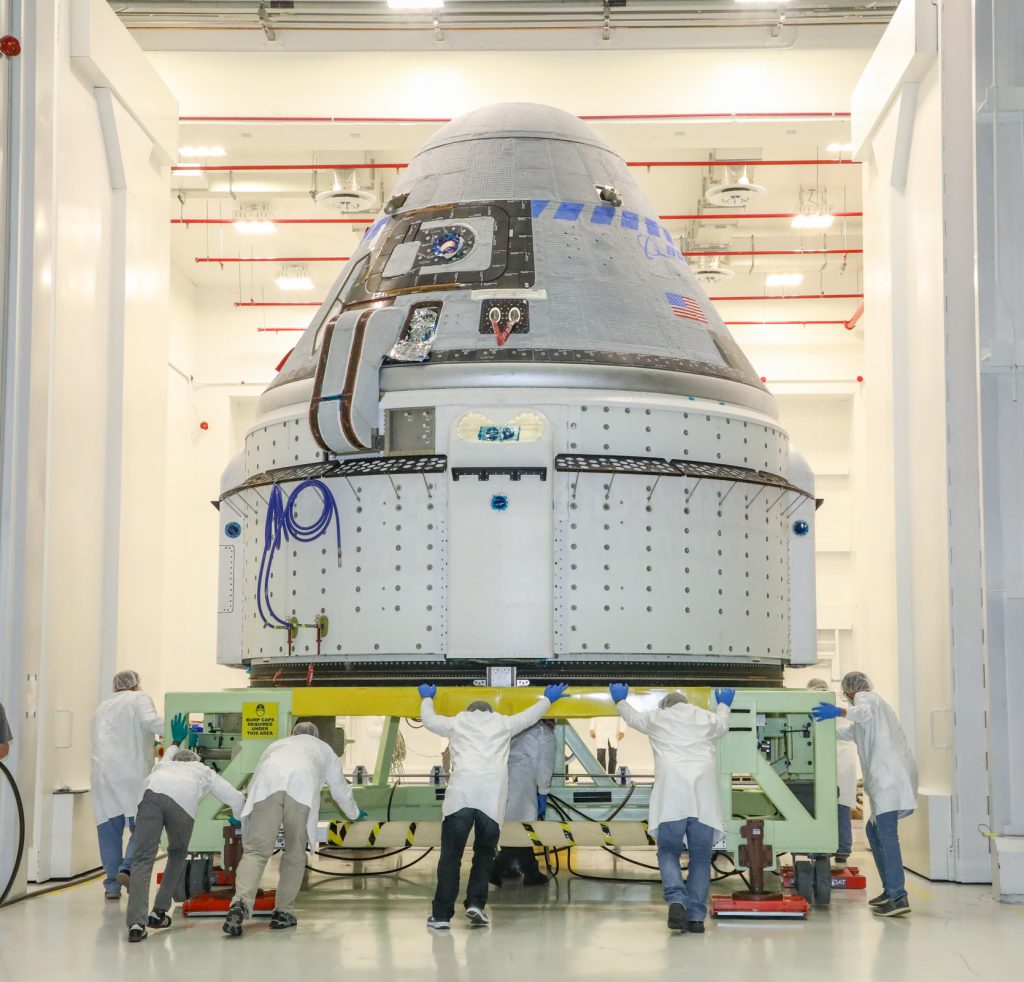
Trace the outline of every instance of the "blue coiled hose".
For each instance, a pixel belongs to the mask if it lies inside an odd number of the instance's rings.
[[[319,480],[305,480],[296,486],[286,499],[280,484],[274,484],[270,493],[264,533],[264,546],[259,570],[257,590],[257,604],[259,613],[266,626],[290,627],[291,623],[276,613],[272,606],[270,595],[270,581],[274,557],[284,541],[313,542],[328,532],[333,521],[335,527],[337,548],[340,556],[341,545],[340,518],[336,501],[329,487]],[[300,524],[295,517],[296,505],[303,492],[311,488],[317,490],[321,496],[322,510],[318,517],[308,525]]]

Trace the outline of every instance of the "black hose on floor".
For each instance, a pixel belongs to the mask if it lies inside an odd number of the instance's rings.
[[[7,766],[0,762],[0,769],[6,777],[11,787],[17,807],[19,828],[17,853],[10,876],[3,890],[0,894],[0,906],[4,903],[12,888],[19,869],[24,852],[26,833],[25,816],[23,803],[18,786]]]

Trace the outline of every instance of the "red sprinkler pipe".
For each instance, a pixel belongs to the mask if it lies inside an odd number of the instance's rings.
[[[805,255],[829,255],[833,254],[846,255],[862,254],[864,249],[846,248],[838,249],[809,249],[787,250],[752,250],[730,251],[693,251],[680,253],[684,256],[690,257],[719,256]]]
[[[295,218],[289,219],[281,218],[268,220],[273,224],[373,224],[374,218]],[[239,219],[203,218],[179,218],[170,220],[171,224],[190,225],[234,225]]]
[[[301,332],[308,329],[304,327],[278,327],[274,328],[258,327],[257,330],[258,333],[272,333],[295,332]]]
[[[841,320],[772,320],[750,321],[725,321],[726,326],[765,326],[788,325],[801,325],[805,326],[816,325],[846,325],[847,321]]]
[[[862,301],[850,319],[843,323],[847,330],[853,330],[863,315],[864,311],[864,303]]]
[[[317,262],[347,262],[351,257],[314,256],[316,257],[265,257],[261,258],[253,257],[248,258],[238,257],[196,257],[194,261],[198,263],[215,263],[219,264],[232,263],[264,262],[269,263],[294,263]]]
[[[790,220],[797,217],[796,213],[748,213],[734,214],[724,213],[718,214],[701,213],[697,214],[658,215],[659,220],[665,221],[682,220],[707,221],[726,220],[750,220],[781,219]],[[269,220],[273,224],[372,224],[374,218],[282,218]],[[176,225],[234,225],[238,219],[212,218],[180,218],[169,220]],[[832,212],[834,218],[857,218],[862,217],[863,212]]]
[[[317,307],[321,306],[321,302],[268,302],[246,301],[236,301],[233,306],[237,308],[258,307]]]
[[[846,299],[858,299],[863,297],[862,293],[842,294],[793,295],[753,295],[708,297],[712,302],[731,301],[759,301],[763,300],[774,301],[797,300],[823,300]]]

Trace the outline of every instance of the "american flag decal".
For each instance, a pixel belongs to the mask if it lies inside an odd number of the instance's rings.
[[[708,323],[708,318],[698,302],[692,298],[672,293],[666,293],[665,295],[674,315],[682,318],[694,320],[706,324]]]

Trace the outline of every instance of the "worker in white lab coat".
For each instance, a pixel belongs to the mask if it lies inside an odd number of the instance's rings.
[[[106,874],[103,883],[106,899],[119,900],[122,885],[128,887],[134,854],[134,834],[136,809],[142,795],[143,785],[154,763],[154,738],[164,733],[164,720],[157,711],[150,696],[139,689],[141,677],[131,669],[115,674],[113,684],[114,694],[98,706],[91,720],[91,797],[97,828],[101,862]],[[128,844],[124,849],[124,831],[127,823],[130,834]]]
[[[871,806],[871,816],[866,825],[867,835],[884,892],[870,901],[874,913],[885,917],[905,915],[911,910],[907,894],[898,830],[898,819],[909,816],[916,809],[918,780],[916,765],[904,732],[892,707],[872,690],[872,684],[864,673],[857,671],[846,673],[841,683],[844,695],[852,705],[846,709],[824,702],[813,708],[812,713],[817,722],[842,718],[852,723],[852,738],[856,744],[864,780],[864,787]],[[850,739],[851,733],[836,733],[842,739]]]
[[[488,893],[488,885],[507,805],[510,744],[513,737],[537,723],[553,703],[565,693],[566,685],[548,685],[541,700],[527,710],[512,716],[495,713],[488,703],[480,701],[471,702],[466,710],[452,717],[439,716],[435,711],[433,701],[437,686],[424,684],[420,686],[422,724],[429,730],[448,739],[452,761],[452,772],[442,807],[441,853],[437,871],[438,880],[428,927],[440,930],[449,930],[459,890],[459,875],[462,858],[470,831],[474,833],[473,861],[465,900],[466,916],[474,926],[485,926],[490,922],[484,911]]]
[[[554,720],[544,719],[512,738],[508,762],[508,797],[505,815],[505,821],[532,822],[545,817],[548,796],[553,772],[555,748]],[[517,868],[522,875],[524,886],[542,885],[548,883],[548,876],[541,872],[533,846],[501,848],[493,867],[490,882],[500,887],[504,879],[515,877]]]
[[[295,926],[294,904],[304,876],[307,844],[312,851],[316,850],[321,790],[325,784],[342,812],[353,821],[365,816],[358,806],[344,775],[340,761],[330,746],[319,738],[318,728],[313,723],[299,722],[293,729],[292,735],[274,742],[262,754],[249,784],[242,814],[243,855],[236,872],[235,894],[222,930],[231,937],[241,936],[243,921],[250,916],[263,872],[273,853],[279,829],[284,828],[284,848],[270,927],[276,930]]]
[[[199,803],[209,793],[230,807],[235,815],[241,814],[244,803],[243,795],[210,767],[205,766],[193,749],[178,749],[189,735],[187,715],[178,713],[171,722],[173,744],[155,766],[146,781],[136,817],[135,850],[126,920],[130,942],[141,942],[147,935],[147,927],[166,928],[172,923],[168,912],[175,898],[183,896],[189,844]],[[152,911],[148,909],[153,867],[162,835],[166,831],[168,860]]]
[[[852,811],[857,805],[857,750],[853,742],[852,730],[853,724],[841,718],[837,720],[837,774],[838,796],[838,847],[834,858],[838,864],[845,865],[852,851]],[[831,691],[831,687],[825,679],[816,678],[808,681],[807,688],[813,691]]]
[[[589,731],[591,740],[595,747],[598,762],[607,774],[614,774],[617,766],[617,754],[619,745],[625,734],[624,726],[620,717],[616,716],[604,716],[591,719]]]
[[[669,904],[668,928],[703,934],[715,838],[725,827],[718,791],[715,744],[729,729],[730,709],[736,690],[725,688],[716,690],[717,708],[714,713],[689,704],[686,695],[677,691],[667,693],[654,711],[640,712],[627,702],[628,685],[614,682],[609,689],[618,711],[628,726],[649,736],[655,760],[655,780],[649,808],[649,833],[657,839],[657,852],[665,901]],[[684,843],[689,857],[688,875],[684,884],[680,864]]]

